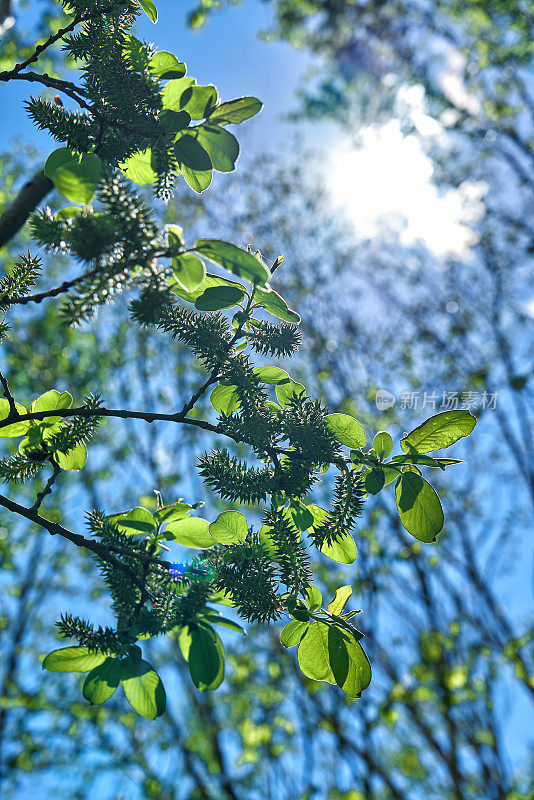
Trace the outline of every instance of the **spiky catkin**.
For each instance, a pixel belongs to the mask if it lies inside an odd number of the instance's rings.
[[[300,395],[293,394],[282,418],[282,427],[285,435],[293,447],[304,461],[320,464],[332,462],[339,453],[339,445],[325,422],[327,411],[318,400],[311,400]]]
[[[356,520],[361,514],[364,502],[363,498],[364,494],[358,474],[348,470],[336,475],[332,507],[324,521],[317,526],[310,529],[310,535],[315,545],[319,548],[325,544],[330,545],[350,533],[354,526]]]
[[[10,271],[0,279],[0,311],[7,311],[13,300],[26,294],[31,286],[37,282],[41,271],[41,261],[39,257],[33,256],[29,252],[26,254],[21,254]]]
[[[64,614],[56,624],[59,630],[60,635],[65,638],[70,638],[78,641],[79,645],[87,647],[91,650],[107,653],[120,653],[124,648],[125,644],[116,631],[108,627],[100,627],[96,628],[90,623],[77,616],[69,614]]]
[[[208,371],[219,365],[223,365],[228,357],[231,339],[229,323],[220,313],[211,313],[199,314],[176,304],[167,304],[162,306],[157,322],[157,326],[188,346],[197,359],[201,362]]]
[[[251,467],[229,454],[228,450],[223,449],[219,451],[212,451],[211,455],[206,454],[199,459],[199,472],[207,485],[219,494],[222,498],[231,502],[240,502],[250,504],[262,502],[276,487],[274,480],[274,471],[269,467],[259,468]]]
[[[247,540],[242,544],[214,549],[207,557],[212,561],[218,576],[216,588],[230,594],[239,614],[248,621],[264,624],[277,620],[281,615],[280,600],[277,593],[278,582],[275,569],[264,547],[260,542],[257,534],[249,533]]]
[[[263,523],[268,529],[267,534],[275,549],[280,581],[291,591],[298,594],[304,592],[312,580],[313,574],[310,565],[310,560],[301,540],[301,534],[292,521],[287,510],[277,509],[271,509],[264,514]]]
[[[288,357],[298,350],[302,340],[301,334],[299,332],[297,326],[289,324],[277,325],[264,321],[261,321],[248,331],[249,342],[250,346],[257,352],[263,355],[269,355],[279,357]]]
[[[38,450],[23,454],[19,453],[4,459],[0,460],[0,479],[4,482],[17,483],[33,479],[38,473],[49,458],[49,453],[39,448]]]

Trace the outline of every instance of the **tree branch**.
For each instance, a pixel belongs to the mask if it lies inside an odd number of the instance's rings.
[[[52,180],[40,169],[22,188],[13,202],[4,212],[0,218],[0,247],[6,245],[24,225],[30,215],[54,187]]]
[[[107,546],[96,541],[88,539],[81,535],[67,529],[58,523],[52,522],[43,517],[33,508],[28,508],[17,503],[4,496],[0,495],[0,505],[47,530],[52,535],[58,535],[70,541],[78,547],[87,549],[117,569],[125,572],[142,592],[146,592],[146,588],[131,569],[112,554]]]

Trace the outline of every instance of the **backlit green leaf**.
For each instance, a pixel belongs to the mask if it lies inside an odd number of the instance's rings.
[[[157,174],[152,165],[152,150],[148,148],[133,155],[119,165],[122,172],[133,182],[140,185],[154,184],[157,179]]]
[[[301,671],[309,678],[320,681],[326,681],[333,684],[336,682],[333,672],[330,665],[328,639],[328,634],[329,626],[321,622],[312,622],[300,643],[298,653],[298,661]]]
[[[327,416],[325,421],[327,426],[338,441],[345,446],[353,448],[360,448],[365,445],[366,439],[362,425],[353,417],[349,415],[339,413],[335,413]]]
[[[126,698],[134,710],[146,719],[154,719],[164,713],[166,703],[166,696],[162,681],[157,673],[146,660],[129,657],[122,661],[121,678]]]
[[[146,534],[152,532],[156,524],[154,518],[150,512],[144,508],[140,507],[136,507],[128,511],[106,517],[115,524],[119,531],[127,535]]]
[[[31,422],[29,421],[15,422],[0,429],[0,437],[8,438],[13,437],[24,436],[28,431],[31,426]],[[0,398],[0,421],[4,420],[9,416],[10,408],[8,400],[4,398]],[[17,403],[15,405],[19,414],[26,414],[27,412],[26,408]]]
[[[231,272],[252,282],[261,284],[266,282],[270,276],[268,269],[252,254],[235,245],[224,241],[212,239],[199,239],[194,248],[198,252]]]
[[[83,696],[93,705],[99,705],[106,701],[114,692],[119,684],[121,677],[121,662],[119,658],[108,657],[104,661],[89,672],[83,684]]]
[[[470,435],[476,424],[476,418],[467,410],[459,409],[447,411],[432,416],[405,436],[400,443],[402,448],[405,453],[415,452],[420,453],[425,453],[449,447],[460,439]]]
[[[219,126],[205,124],[196,129],[198,141],[207,152],[210,158],[213,168],[222,172],[232,172],[235,168],[235,163],[238,157],[240,149],[237,140],[230,132]]]
[[[436,536],[442,529],[444,521],[443,512],[440,501],[433,487],[419,475],[410,470],[402,473],[397,481],[395,488],[397,508],[402,526],[417,539],[424,542],[430,542],[435,541]]]
[[[171,260],[174,276],[179,283],[186,291],[191,292],[196,290],[203,282],[206,276],[206,270],[204,262],[200,258],[189,253],[183,253]]]
[[[220,384],[213,391],[210,397],[211,404],[218,413],[228,415],[233,413],[239,409],[240,405],[239,397],[235,386]]]
[[[184,546],[197,549],[205,549],[214,546],[214,541],[210,535],[209,530],[209,521],[198,517],[187,517],[167,525],[167,532],[172,534],[174,541]]]
[[[299,324],[301,319],[298,313],[288,307],[284,299],[278,293],[273,290],[266,292],[257,287],[255,294],[255,301],[263,308],[273,315],[289,323],[295,324]]]
[[[328,632],[328,645],[330,665],[337,685],[347,694],[352,697],[359,697],[361,693],[369,684],[371,680],[371,667],[361,645],[348,633],[336,625],[330,625]]]
[[[66,454],[57,451],[54,456],[61,468],[65,470],[79,470],[83,468],[86,462],[87,456],[87,450],[85,445],[82,442]]]
[[[239,123],[253,116],[259,112],[263,105],[261,101],[253,97],[247,96],[223,103],[213,110],[210,114],[209,119],[210,123],[216,123],[220,125],[232,123]]]
[[[283,628],[280,638],[281,642],[284,647],[289,648],[299,643],[309,627],[309,623],[296,620],[293,620]]]
[[[157,9],[153,1],[154,0],[138,0],[141,6],[150,20],[154,23],[158,22],[157,21],[158,15]]]
[[[239,512],[235,511],[225,511],[220,514],[214,522],[209,525],[209,533],[213,539],[217,542],[227,545],[235,544],[243,542],[247,535],[247,521],[245,516]]]
[[[224,676],[224,652],[221,641],[215,632],[202,626],[191,632],[192,641],[189,651],[189,668],[192,680],[196,687],[202,691],[210,691],[216,689],[222,681]]]
[[[214,287],[205,289],[195,302],[195,307],[200,310],[209,311],[215,311],[234,307],[242,301],[245,293],[240,287],[225,286],[221,287]]]
[[[159,51],[153,55],[149,62],[149,70],[157,79],[175,79],[183,77],[186,72],[185,64],[179,62],[173,54],[167,51]]]
[[[105,654],[100,652],[92,652],[86,647],[80,647],[76,646],[63,648],[53,651],[46,656],[42,663],[42,667],[50,671],[59,672],[85,672],[93,669],[103,663],[109,657]]]
[[[340,615],[349,599],[352,594],[352,587],[348,585],[337,589],[333,600],[328,604],[327,609],[331,614]]]
[[[382,460],[389,456],[392,450],[393,442],[391,435],[385,431],[379,431],[373,439],[373,448],[377,454],[378,457]]]

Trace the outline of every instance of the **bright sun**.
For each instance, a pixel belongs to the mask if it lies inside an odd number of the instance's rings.
[[[358,234],[364,236],[375,236],[387,217],[394,217],[403,221],[401,240],[408,245],[419,239],[436,255],[461,254],[473,243],[473,233],[465,223],[465,209],[461,193],[454,190],[441,195],[431,181],[433,171],[431,161],[423,151],[416,136],[403,136],[398,121],[392,121],[380,128],[373,126],[363,131],[361,148],[357,150],[348,144],[337,151],[329,167],[327,182],[335,205],[341,205],[354,223]]]

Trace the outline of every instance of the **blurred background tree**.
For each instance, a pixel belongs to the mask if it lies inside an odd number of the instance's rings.
[[[354,702],[333,688],[306,681],[274,631],[248,631],[262,646],[257,657],[230,631],[225,639],[232,668],[218,693],[203,695],[190,686],[176,642],[155,642],[169,696],[168,712],[154,724],[135,717],[120,700],[94,710],[73,699],[72,686],[49,678],[46,697],[31,663],[56,640],[49,624],[68,598],[81,610],[99,595],[99,575],[87,557],[66,551],[50,537],[38,538],[24,525],[0,536],[2,559],[10,568],[3,585],[0,738],[5,797],[60,796],[107,798],[281,798],[289,800],[417,800],[423,796],[448,800],[522,800],[533,797],[532,708],[532,631],[528,615],[532,562],[532,282],[532,120],[531,14],[527,5],[497,2],[454,4],[322,2],[273,2],[271,33],[311,52],[317,75],[308,77],[287,135],[305,119],[332,137],[342,130],[349,143],[341,161],[320,169],[325,156],[299,148],[300,173],[287,153],[259,152],[254,168],[241,169],[224,194],[198,199],[184,192],[174,201],[182,217],[186,211],[201,232],[208,223],[222,235],[253,242],[268,257],[285,254],[284,290],[302,314],[306,345],[299,357],[300,378],[334,407],[401,433],[441,404],[444,392],[474,404],[480,422],[469,444],[469,461],[457,475],[442,474],[439,487],[448,505],[447,526],[434,548],[406,538],[393,511],[380,495],[372,509],[373,531],[360,528],[358,561],[345,568],[324,559],[319,568],[326,592],[342,576],[366,611],[367,650],[374,666],[373,682],[363,701]],[[130,329],[125,302],[103,312],[92,329],[64,329],[50,307],[37,307],[21,341],[5,351],[10,384],[23,394],[42,391],[63,375],[82,396],[97,380],[110,403],[119,405],[151,388],[162,409],[193,375],[164,366],[147,381],[146,371],[158,360],[158,337]],[[169,429],[107,422],[98,436],[114,454],[113,464],[94,456],[82,474],[84,486],[64,484],[53,500],[71,522],[82,507],[127,507],[157,485],[187,497],[196,478],[185,467],[200,447],[192,434],[176,443],[177,462],[168,463]],[[362,161],[351,161],[353,150],[372,160],[385,130],[398,132],[387,142],[416,141],[443,198],[451,191],[462,203],[463,225],[446,244],[410,234],[401,214],[358,224],[372,187],[360,182]],[[3,201],[40,165],[36,154],[21,149],[2,158],[0,191]],[[394,408],[381,412],[375,402],[378,389],[386,389],[398,398]],[[43,3],[42,31],[56,24],[55,5]],[[217,3],[204,1],[190,19],[198,27]],[[3,35],[21,47],[25,38],[15,23]],[[65,267],[56,257],[45,268],[60,274]],[[482,401],[484,391],[495,399],[494,407]],[[176,344],[176,363],[186,362]],[[161,212],[175,218],[173,205]]]

